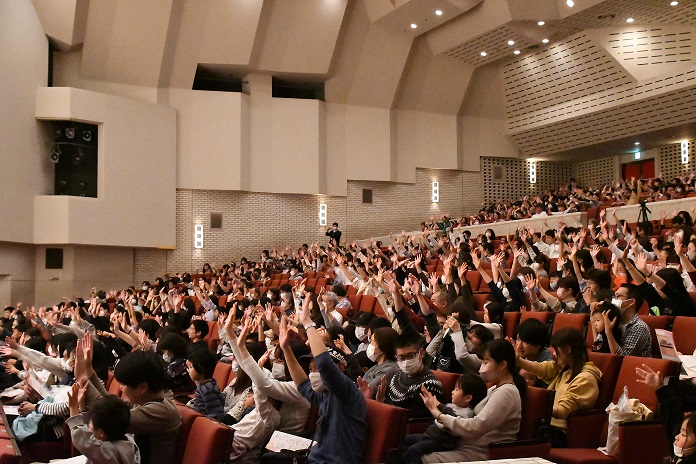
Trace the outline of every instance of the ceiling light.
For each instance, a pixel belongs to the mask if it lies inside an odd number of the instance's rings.
[[[511,46],[515,44],[514,40],[508,40],[507,44],[508,42],[508,46],[509,45]]]
[[[542,43],[546,44],[549,43],[549,39],[548,38],[544,38],[542,41]]]
[[[574,1],[572,0],[567,0],[566,3],[568,7],[572,8],[574,5]]]
[[[636,145],[636,146],[640,145],[640,142],[635,142],[634,145]]]
[[[439,16],[443,15],[443,11],[438,9],[439,10],[435,10],[435,14],[438,16]]]
[[[417,28],[417,24],[413,23],[412,22],[410,26],[412,29],[416,29]]]
[[[673,1],[669,4],[672,6],[676,6],[680,3],[677,1]]]
[[[481,51],[480,54],[482,57],[486,57],[487,56],[487,52],[483,51]]]
[[[543,26],[545,25],[545,21],[538,21],[538,26]]]
[[[634,19],[633,18],[629,18],[625,21],[628,23],[633,23],[634,21]]]
[[[515,50],[514,53],[515,55],[519,55],[521,53],[520,50]]]

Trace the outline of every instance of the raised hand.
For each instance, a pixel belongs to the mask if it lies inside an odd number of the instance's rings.
[[[356,379],[356,383],[359,390],[365,399],[372,399],[373,392],[369,385],[369,383],[364,380],[362,376],[360,376]]]
[[[603,311],[602,315],[604,322],[605,328],[605,332],[609,332],[612,331],[615,326],[617,322],[618,318],[610,319],[609,315],[609,311]]]
[[[646,274],[647,270],[647,254],[645,253],[641,253],[637,255],[636,254],[635,261],[636,268],[644,274]]]
[[[596,259],[600,251],[600,246],[598,245],[593,245],[590,250],[591,257]]]
[[[642,383],[655,390],[656,390],[663,386],[664,380],[662,375],[659,371],[655,372],[647,365],[643,363],[642,368],[638,367],[636,369],[636,374],[638,377],[638,382]]]
[[[279,327],[279,345],[283,350],[290,349],[289,329],[288,324],[288,320],[286,316],[283,316]]]
[[[533,292],[537,285],[537,279],[536,279],[530,275],[523,275],[523,282],[527,289],[531,292]]]

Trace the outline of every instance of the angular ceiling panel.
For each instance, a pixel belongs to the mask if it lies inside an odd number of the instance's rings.
[[[88,0],[65,0],[61,1],[49,0],[31,0],[34,6],[41,22],[44,32],[51,40],[54,45],[61,51],[66,52],[77,48],[84,42],[88,8]]]

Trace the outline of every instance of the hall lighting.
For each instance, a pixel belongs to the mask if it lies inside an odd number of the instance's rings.
[[[640,142],[635,142],[634,145],[639,146],[640,144]]]
[[[443,15],[443,11],[438,9],[439,10],[435,10],[435,14],[438,16],[442,16]]]
[[[194,248],[197,249],[202,249],[203,247],[203,225],[201,224],[195,224],[194,229]]]
[[[412,29],[416,29],[417,28],[417,24],[413,23],[412,22],[410,26]]]
[[[435,203],[439,202],[439,182],[437,181],[433,181],[432,184],[432,202],[436,202]]]
[[[635,160],[639,160],[641,157],[641,153],[642,152],[639,151],[635,152],[634,157]]]
[[[543,26],[545,25],[545,21],[540,21],[536,24],[538,24],[538,26]]]
[[[327,224],[327,206],[324,202],[319,205],[319,225],[322,226],[326,226]]]
[[[566,3],[568,7],[572,8],[574,5],[574,1],[572,0],[567,0]]]
[[[549,39],[548,38],[544,38],[542,41],[542,43],[546,44],[549,43]]]
[[[530,184],[536,184],[537,180],[537,169],[536,162],[530,162],[529,165],[529,176]]]
[[[514,40],[508,40],[507,44],[508,42],[508,46],[509,45],[511,46],[515,44]]]
[[[487,52],[483,51],[481,51],[480,54],[482,57],[486,57],[487,56]]]
[[[633,18],[629,18],[625,21],[628,23],[633,23],[634,21],[634,19]]]
[[[521,53],[520,50],[515,50],[514,53],[515,55],[519,55]]]
[[[685,140],[686,141],[681,141],[681,163],[684,164],[688,164],[689,160],[689,141]]]
[[[672,6],[676,6],[680,3],[677,1],[673,1],[669,4]]]

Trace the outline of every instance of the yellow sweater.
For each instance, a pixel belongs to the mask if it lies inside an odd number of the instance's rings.
[[[599,392],[598,388],[602,373],[592,362],[586,362],[579,374],[568,383],[571,373],[569,369],[564,370],[554,361],[546,361],[535,364],[532,370],[538,377],[549,384],[548,389],[555,391],[554,404],[555,413],[550,424],[565,430],[567,426],[566,418],[575,411],[594,408]]]

